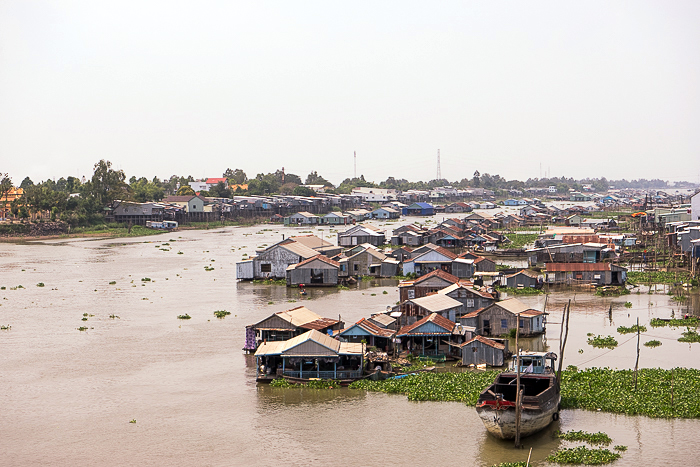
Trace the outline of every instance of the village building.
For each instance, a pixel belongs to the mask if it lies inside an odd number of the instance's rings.
[[[284,218],[284,225],[312,225],[319,224],[320,218],[316,215],[309,212],[301,211]]]
[[[399,299],[401,303],[411,299],[420,298],[432,293],[436,293],[440,290],[459,282],[459,278],[441,270],[435,270],[430,273],[413,280],[400,281],[399,286]]]
[[[452,347],[456,345],[458,350],[461,343],[472,336],[463,327],[437,313],[433,313],[420,320],[408,325],[404,326],[397,332],[396,336],[400,341],[401,348],[417,356],[434,358],[440,360],[453,353]]]
[[[199,196],[193,195],[184,195],[180,196],[168,196],[161,201],[164,203],[180,205],[184,210],[184,212],[191,213],[198,213],[211,211],[211,207],[205,205],[205,199]]]
[[[399,327],[399,322],[397,318],[388,313],[378,313],[370,316],[368,320],[380,328],[392,330],[396,331]],[[401,314],[399,313],[397,316]]]
[[[441,270],[452,274],[453,262],[457,257],[457,255],[441,247],[434,247],[420,254],[416,249],[412,258],[403,262],[403,274],[413,273],[419,276],[427,274],[435,270]]]
[[[353,223],[352,217],[343,213],[334,212],[330,212],[322,217],[319,222],[320,224],[339,225],[345,225]]]
[[[400,218],[401,214],[398,210],[392,208],[386,207],[381,207],[371,212],[371,217],[374,219],[396,219]]]
[[[324,255],[318,254],[318,255],[296,264],[288,266],[286,272],[286,280],[287,286],[335,286],[338,284],[340,264]]]
[[[303,306],[299,306],[288,310],[275,313],[267,318],[255,324],[246,327],[246,342],[243,350],[251,351],[256,349],[261,342],[281,341],[285,341],[313,329],[325,333],[329,331],[338,331],[344,328],[344,322],[328,318],[324,318]]]
[[[459,320],[461,324],[476,328],[476,333],[485,336],[499,336],[508,335],[518,327],[520,336],[532,336],[541,334],[545,332],[545,313],[531,308],[515,298],[510,298],[464,315]],[[518,323],[518,313],[520,318]]]
[[[245,261],[240,262],[236,264],[237,274],[237,278],[246,280],[257,279],[286,279],[288,267],[313,257],[317,256],[319,252],[291,239],[286,239],[261,251],[257,252],[257,255]]]
[[[496,302],[495,292],[491,293],[487,292],[485,288],[478,287],[460,282],[461,283],[454,283],[436,292],[440,294],[446,295],[462,303],[463,307],[463,313],[466,314],[488,306]]]
[[[386,241],[384,232],[368,224],[362,224],[350,228],[344,232],[338,232],[338,246],[349,247],[365,244],[369,244],[375,246],[383,245]]]
[[[433,294],[414,299],[410,299],[400,304],[401,309],[405,310],[404,315],[409,323],[413,318],[421,318],[429,315],[432,313],[436,313],[453,321],[463,314],[463,306],[461,302],[446,295],[433,293]]]
[[[526,269],[522,269],[516,273],[505,276],[505,285],[509,288],[537,288],[542,286],[542,278],[535,272]]]
[[[407,216],[431,216],[435,214],[434,207],[430,203],[422,202],[416,202],[402,209],[402,215]]]
[[[545,263],[546,272],[545,281],[550,284],[583,284],[588,283],[598,285],[625,285],[627,268],[610,263]]]
[[[364,244],[347,251],[344,257],[339,259],[340,269],[339,275],[341,278],[366,276],[383,277],[392,277],[398,274],[399,261],[393,258],[389,258],[375,247],[368,244]]]
[[[363,318],[361,320],[347,328],[343,329],[337,335],[338,339],[342,341],[355,342],[364,342],[371,346],[376,347],[384,351],[389,351],[392,347],[392,339],[397,330],[380,327],[369,319]]]
[[[311,330],[286,341],[266,342],[261,344],[255,353],[258,380],[268,380],[278,377],[284,377],[302,380],[317,379],[347,380],[360,378],[363,373],[365,346],[361,343],[342,342],[316,330]]]
[[[476,335],[469,341],[460,345],[463,366],[475,365],[473,366],[484,365],[495,367],[501,367],[505,365],[509,356],[508,347],[508,339],[490,339],[484,336]]]

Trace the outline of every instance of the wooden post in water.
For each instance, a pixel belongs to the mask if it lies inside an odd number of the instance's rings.
[[[560,344],[560,349],[559,362],[557,374],[557,379],[560,385],[561,383],[561,374],[563,363],[563,358],[566,344],[568,336],[569,324],[570,308],[571,300],[570,298],[568,304],[565,309],[565,316],[566,320],[564,337]],[[562,322],[562,326],[564,326],[564,322]]]
[[[634,375],[635,387],[635,391],[637,390],[638,370],[638,366],[640,351],[640,334],[639,323],[639,319],[637,316],[637,322],[636,320],[637,328],[637,350],[635,366]]]
[[[519,337],[519,329],[520,313],[516,313],[516,333],[515,337],[516,359],[516,402],[515,437],[515,448],[520,448],[520,432],[521,410],[521,400],[520,377],[520,369],[521,365],[520,360]]]

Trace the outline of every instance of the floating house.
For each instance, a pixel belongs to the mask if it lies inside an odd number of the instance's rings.
[[[402,209],[402,214],[406,216],[431,216],[435,214],[434,207],[430,203],[422,202],[416,202]]]
[[[462,315],[463,306],[461,302],[446,295],[438,294],[433,294],[423,297],[414,299],[410,299],[401,304],[402,309],[406,309],[405,314],[408,317],[416,317],[421,318],[433,314],[438,314],[454,322],[458,316]]]
[[[524,269],[516,273],[504,277],[506,287],[513,288],[534,288],[541,287],[542,283],[542,279],[535,272]]]
[[[342,341],[346,340],[349,342],[360,342],[364,341],[370,346],[374,346],[380,349],[387,351],[391,348],[392,339],[396,332],[395,330],[381,327],[368,319],[362,318],[361,320],[349,327],[340,331],[337,335],[338,339]]]
[[[320,379],[349,380],[361,378],[363,372],[365,347],[362,343],[341,342],[328,335],[314,329],[288,340],[262,343],[255,352],[258,381],[269,381],[277,377],[282,377],[298,380]]]
[[[626,275],[627,269],[621,266],[609,263],[545,263],[546,275],[546,282],[552,284],[565,284],[588,283],[599,285],[624,285],[626,282]]]
[[[375,246],[379,246],[386,243],[385,235],[383,231],[367,224],[363,224],[352,227],[344,232],[338,232],[338,246],[349,247],[365,244],[369,244]]]
[[[262,342],[284,341],[292,338],[310,330],[315,330],[326,333],[329,331],[340,331],[344,326],[344,322],[328,318],[324,318],[303,306],[300,306],[292,309],[275,313],[269,317],[255,324],[246,327],[246,342],[244,350],[250,351],[255,350]]]
[[[286,272],[286,278],[287,286],[297,286],[301,285],[310,286],[336,286],[338,283],[338,277],[340,265],[339,263],[323,255],[319,254],[318,255],[296,264],[288,266]]]
[[[444,359],[447,355],[451,354],[451,346],[461,344],[465,339],[465,335],[464,327],[436,313],[432,313],[424,318],[412,324],[404,326],[398,331],[396,336],[400,341],[401,348],[407,350],[415,355],[424,356],[439,359]]]
[[[545,313],[528,307],[522,302],[513,297],[490,305],[485,308],[463,315],[459,320],[461,324],[476,328],[476,333],[485,336],[496,336],[507,335],[518,326],[520,335],[525,336],[539,335],[545,332]],[[516,318],[520,314],[520,319]]]
[[[494,367],[500,367],[505,365],[508,355],[508,339],[490,339],[483,336],[477,335],[467,342],[463,343],[460,347],[463,366],[474,365],[481,365],[485,364]]]

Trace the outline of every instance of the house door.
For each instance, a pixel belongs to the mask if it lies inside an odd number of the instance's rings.
[[[483,329],[484,335],[489,335],[491,334],[490,325],[490,320],[483,320]]]
[[[317,269],[319,270],[312,269],[311,272],[311,284],[323,284],[323,270],[321,269]]]

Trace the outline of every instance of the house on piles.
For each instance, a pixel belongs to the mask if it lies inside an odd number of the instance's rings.
[[[435,211],[433,205],[429,203],[425,202],[416,202],[402,209],[402,215],[407,216],[430,216],[434,215]]]
[[[307,212],[304,211],[296,213],[284,218],[284,225],[314,225],[319,224],[320,219],[317,215]]]
[[[320,219],[320,224],[337,225],[344,225],[351,224],[355,221],[348,215],[343,213],[333,212],[329,212]]]
[[[340,266],[339,277],[342,278],[366,276],[381,277],[392,277],[398,275],[399,262],[398,260],[387,256],[372,245],[364,244],[355,247],[345,252],[344,256],[338,260]]]
[[[463,306],[461,302],[446,295],[433,293],[433,294],[414,299],[410,299],[400,304],[401,309],[405,310],[404,315],[405,322],[415,321],[431,314],[436,313],[455,322],[457,318],[463,314]]]
[[[286,272],[288,267],[316,256],[320,253],[292,239],[286,239],[261,251],[258,251],[256,256],[236,264],[237,274],[237,278],[242,280],[263,279],[286,279]]]
[[[442,270],[436,270],[416,279],[403,281],[399,282],[399,299],[401,303],[411,299],[424,297],[432,293],[436,293],[440,290],[454,284],[459,283],[459,278]]]
[[[338,245],[344,247],[351,247],[363,244],[369,244],[375,246],[383,245],[386,241],[384,232],[368,224],[361,224],[353,227],[344,232],[338,232]]]
[[[624,267],[609,263],[545,263],[546,272],[545,279],[548,284],[583,284],[588,283],[598,285],[625,285],[627,269]]]
[[[339,279],[339,274],[340,264],[337,262],[321,254],[315,256],[299,263],[288,266],[286,272],[286,278],[287,286],[337,286]]]
[[[379,326],[369,319],[363,318],[361,320],[346,328],[337,333],[337,338],[342,341],[353,342],[364,342],[371,346],[376,347],[385,351],[389,351],[392,347],[392,339],[397,330],[384,328]]]
[[[255,353],[257,372],[257,380],[268,382],[277,377],[283,377],[301,380],[319,379],[350,380],[362,378],[364,363],[365,345],[361,343],[342,342],[328,335],[316,330],[310,330],[302,334],[285,341],[270,341],[262,343],[257,349]]]
[[[396,334],[401,350],[406,350],[414,355],[439,359],[443,359],[448,355],[459,353],[459,345],[465,341],[471,338],[471,333],[462,326],[436,313],[432,313],[420,320],[402,327]]]
[[[465,314],[487,307],[496,302],[496,296],[495,291],[492,293],[488,292],[485,287],[477,287],[467,283],[455,283],[438,291],[437,294],[445,295],[458,301],[463,304],[463,313]]]
[[[509,356],[508,345],[508,339],[503,339],[489,338],[477,335],[470,340],[460,345],[463,366],[475,365],[476,366],[485,364],[492,367],[501,367],[505,365]]]
[[[523,269],[513,274],[507,275],[504,277],[505,282],[505,286],[511,288],[541,288],[544,279],[535,272],[525,269]]]
[[[476,328],[476,333],[485,336],[498,336],[507,335],[518,326],[520,336],[532,336],[539,335],[545,332],[545,312],[532,309],[516,298],[511,298],[498,302],[496,302],[489,306],[464,315],[458,321],[465,326],[470,326]]]
[[[246,327],[246,339],[244,350],[249,351],[255,350],[262,342],[283,341],[287,340],[313,329],[327,334],[329,330],[336,331],[342,330],[345,324],[341,321],[328,318],[324,318],[303,306],[299,306],[288,310],[275,313],[267,318],[255,324]]]
[[[441,247],[435,247],[421,253],[417,249],[409,260],[403,262],[403,274],[413,273],[419,276],[424,275],[435,270],[441,270],[452,274],[453,268],[453,262],[457,257],[457,255]]]
[[[371,212],[371,217],[374,219],[398,219],[401,215],[400,211],[389,207],[381,207]]]

